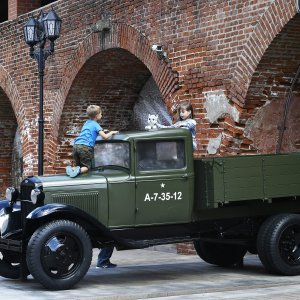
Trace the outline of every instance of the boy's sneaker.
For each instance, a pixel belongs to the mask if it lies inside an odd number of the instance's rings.
[[[72,168],[69,164],[66,168],[66,173],[69,177],[72,171]]]
[[[80,173],[80,166],[77,166],[73,168],[72,169],[69,176],[72,178],[73,178],[79,175]]]
[[[109,261],[107,262],[105,262],[96,266],[96,268],[113,268],[117,267],[117,265],[112,263]]]

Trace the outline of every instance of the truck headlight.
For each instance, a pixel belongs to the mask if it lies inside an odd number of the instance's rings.
[[[17,189],[13,187],[8,187],[6,190],[6,199],[12,204],[16,202],[19,196],[19,192],[18,189]]]
[[[41,203],[44,200],[45,196],[43,192],[39,189],[33,189],[31,192],[31,200],[33,204]]]

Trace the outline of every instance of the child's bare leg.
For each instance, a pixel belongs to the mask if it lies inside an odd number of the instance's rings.
[[[90,170],[86,167],[84,165],[82,168],[81,166],[80,173],[86,173]]]

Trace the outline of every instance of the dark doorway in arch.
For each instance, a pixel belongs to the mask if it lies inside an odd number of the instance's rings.
[[[3,196],[6,188],[14,183],[12,173],[17,174],[18,170],[14,170],[12,160],[13,162],[14,143],[16,132],[17,126],[17,122],[10,102],[7,96],[4,91],[0,87],[0,142],[1,146],[0,159],[0,195]],[[21,170],[18,171],[21,173]]]
[[[299,77],[293,89],[293,98],[285,110],[288,93],[300,62],[300,16],[297,15],[287,23],[279,34],[274,39],[265,52],[259,63],[251,81],[246,98],[246,103],[247,115],[245,116],[248,120],[245,131],[247,136],[252,140],[259,153],[275,153],[279,141],[280,131],[283,123],[285,111],[286,111],[286,120],[281,147],[281,152],[291,152],[300,151],[300,90]]]
[[[78,135],[85,120],[87,120],[86,111],[87,106],[91,104],[100,105],[103,111],[103,116],[100,123],[104,129],[125,131],[130,130],[139,130],[144,129],[148,115],[158,111],[162,117],[167,118],[167,113],[160,92],[147,67],[135,56],[126,50],[118,48],[114,48],[100,52],[89,59],[78,73],[73,83],[66,99],[60,123],[58,141],[58,156],[57,167],[62,171],[66,164],[72,160],[72,148],[71,144],[74,138]],[[143,113],[143,118],[137,117]]]
[[[56,0],[41,0],[41,7],[42,7],[49,4],[58,1]]]
[[[1,0],[0,3],[0,23],[4,22],[8,20],[8,0]]]

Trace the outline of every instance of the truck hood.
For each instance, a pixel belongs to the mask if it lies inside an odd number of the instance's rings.
[[[39,177],[40,180],[44,188],[48,188],[65,186],[78,186],[96,184],[105,184],[108,182],[119,182],[126,181],[130,176],[128,172],[121,170],[107,169],[105,168],[100,170],[90,171],[89,173],[80,175],[74,178],[71,178],[65,174],[44,176]]]

